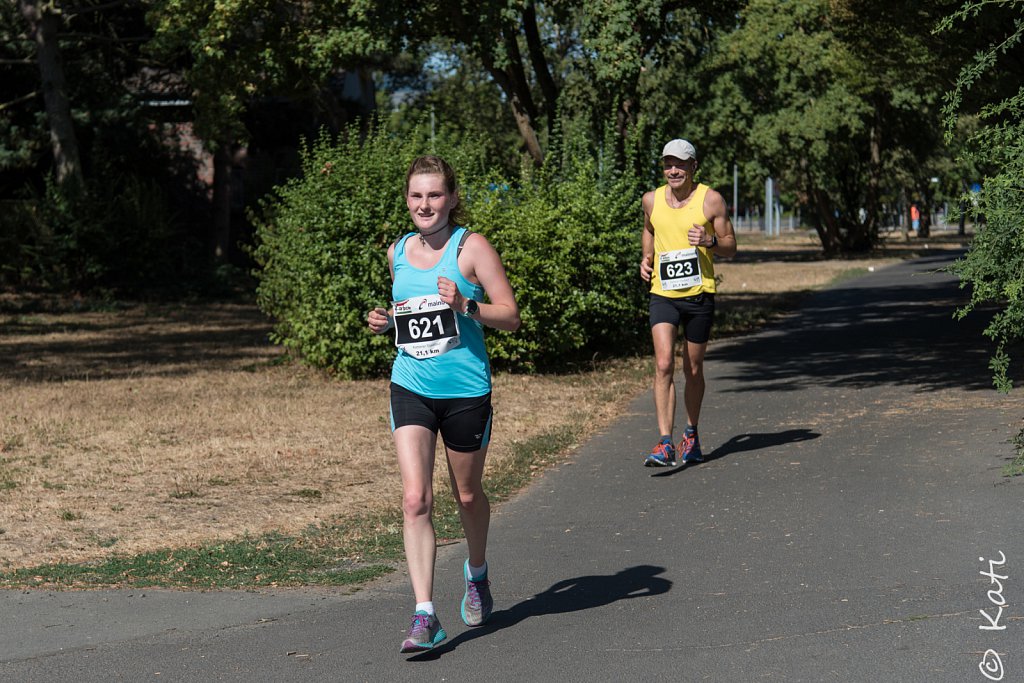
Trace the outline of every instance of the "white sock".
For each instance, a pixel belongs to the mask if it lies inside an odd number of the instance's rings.
[[[487,561],[480,567],[475,567],[467,562],[470,578],[475,581],[485,576],[487,572]]]
[[[415,609],[416,612],[425,612],[429,615],[435,615],[435,610],[434,605],[432,601],[417,603]]]

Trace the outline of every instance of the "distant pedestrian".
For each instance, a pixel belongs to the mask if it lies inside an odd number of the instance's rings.
[[[911,219],[912,225],[912,229],[917,232],[920,228],[920,211],[916,203],[911,205],[910,210]]]
[[[644,226],[642,236],[641,278],[650,284],[649,316],[655,356],[654,399],[660,439],[645,460],[646,466],[674,466],[677,462],[677,450],[673,442],[676,400],[674,379],[676,342],[679,326],[683,327],[684,404],[688,421],[678,448],[678,457],[684,464],[702,462],[703,458],[697,429],[705,390],[703,363],[714,317],[716,285],[713,256],[734,256],[738,247],[724,198],[716,191],[694,180],[697,164],[695,147],[687,140],[675,139],[664,145],[661,159],[665,185],[643,195]]]
[[[479,626],[488,619],[493,608],[486,558],[490,508],[481,483],[491,430],[491,372],[483,334],[484,325],[514,332],[520,325],[519,309],[500,257],[485,236],[467,231],[454,171],[441,157],[425,156],[414,160],[406,176],[405,200],[415,229],[394,242],[387,251],[393,280],[391,309],[375,308],[366,316],[369,328],[378,335],[394,328],[397,350],[392,370],[390,390],[390,417],[403,489],[403,542],[416,603],[411,625],[399,651],[409,653],[431,649],[447,637],[432,604],[436,542],[432,520],[434,455],[438,432],[442,436],[452,485],[468,547],[468,557],[463,568],[465,587],[460,613],[467,626]]]

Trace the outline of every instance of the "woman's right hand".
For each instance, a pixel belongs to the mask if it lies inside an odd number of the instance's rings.
[[[376,307],[367,314],[367,323],[370,330],[376,334],[381,334],[385,332],[391,327],[392,323],[391,319],[387,312],[387,310],[381,307]]]

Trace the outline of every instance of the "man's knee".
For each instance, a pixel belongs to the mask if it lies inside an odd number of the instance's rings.
[[[670,377],[674,374],[675,366],[674,354],[660,354],[655,356],[655,371],[659,377]]]
[[[683,374],[687,380],[699,380],[703,379],[704,371],[704,363],[702,358],[696,360],[687,358],[683,365]]]

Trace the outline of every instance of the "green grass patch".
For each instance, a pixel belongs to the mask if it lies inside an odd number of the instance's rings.
[[[861,267],[854,267],[840,272],[834,276],[826,286],[830,286],[865,275],[872,271],[867,268]]]
[[[384,534],[372,534],[351,538],[351,529],[343,527],[316,528],[294,537],[275,534],[183,549],[171,549],[131,556],[119,555],[99,563],[46,565],[0,573],[0,586],[78,588],[104,586],[172,587],[176,588],[215,589],[317,585],[349,585],[362,583],[392,571],[401,553],[400,525]],[[372,519],[356,521],[371,529],[378,528]]]
[[[197,548],[169,549],[132,556],[118,555],[100,563],[44,565],[0,573],[0,587],[46,587],[85,588],[112,586],[160,587],[194,589],[221,589],[320,585],[324,586],[357,585],[391,572],[404,561],[401,511],[397,509],[385,513],[366,515],[341,522],[310,527],[296,536],[273,534],[205,545]],[[582,416],[572,415],[569,424],[515,445],[512,457],[500,467],[489,470],[485,482],[490,500],[495,503],[506,500],[580,439]],[[458,542],[463,536],[457,507],[449,490],[436,492],[434,521],[439,544]],[[105,539],[113,546],[117,538]],[[307,495],[318,491],[310,488]]]
[[[1020,476],[1024,475],[1024,427],[1019,433],[1011,440],[1016,450],[1016,455],[1014,459],[1003,467],[1003,476],[1008,477]]]

